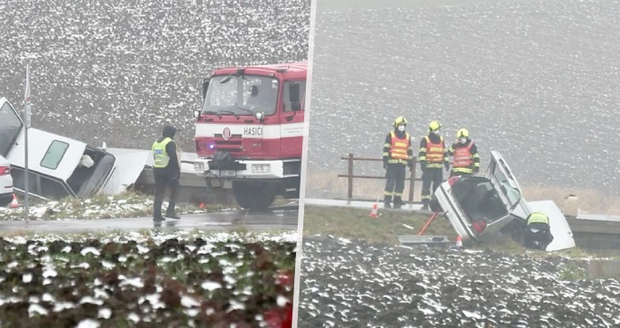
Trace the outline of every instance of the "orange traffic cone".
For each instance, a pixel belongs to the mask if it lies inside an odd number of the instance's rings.
[[[370,215],[368,215],[372,218],[377,218],[378,216],[378,206],[376,201],[372,206]]]
[[[12,207],[10,208],[15,208],[19,207],[19,205],[15,194],[13,194],[13,199],[10,206]]]
[[[463,247],[462,238],[459,234],[456,239],[456,245],[458,248],[462,248]]]

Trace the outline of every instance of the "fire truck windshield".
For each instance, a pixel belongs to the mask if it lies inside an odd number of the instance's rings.
[[[226,76],[215,76],[210,80],[203,107],[203,112],[214,112],[220,115],[253,115],[258,112],[262,112],[267,116],[275,114],[277,106],[279,83],[277,79],[271,77],[247,75],[240,77],[230,75]]]

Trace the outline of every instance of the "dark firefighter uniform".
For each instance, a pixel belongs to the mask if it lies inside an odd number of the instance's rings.
[[[394,122],[394,130],[389,132],[386,137],[383,149],[383,166],[386,171],[386,183],[384,193],[384,207],[389,208],[393,200],[394,208],[399,208],[403,205],[402,196],[404,188],[404,184],[406,177],[406,170],[407,166],[411,167],[413,162],[413,151],[411,145],[410,135],[405,130],[407,123],[406,119],[402,117],[398,117]]]
[[[527,217],[526,226],[524,234],[525,240],[525,247],[535,249],[545,250],[549,244],[553,241],[553,237],[550,230],[550,225],[549,221],[548,216],[543,213],[539,212],[533,212]]]
[[[169,205],[166,212],[166,217],[176,219],[180,219],[175,212],[175,207],[178,195],[179,188],[180,170],[179,162],[177,156],[177,148],[176,144],[172,139],[177,131],[174,127],[168,125],[163,128],[162,137],[157,140],[153,143],[152,148],[154,159],[154,166],[153,170],[156,187],[155,191],[154,208],[153,221],[163,221],[166,219],[162,216],[161,209],[166,190],[169,186],[170,192]]]
[[[458,131],[456,135],[457,141],[451,145],[448,151],[448,155],[453,157],[452,166],[450,177],[458,175],[470,175],[473,173],[478,173],[480,168],[480,160],[477,148],[474,142],[469,137],[468,130],[463,128]]]
[[[432,121],[429,125],[429,134],[421,139],[418,157],[422,172],[422,193],[421,197],[424,209],[428,210],[431,197],[431,184],[433,193],[443,181],[443,177],[442,166],[448,171],[450,166],[448,154],[443,137],[438,134],[441,127],[438,122]]]

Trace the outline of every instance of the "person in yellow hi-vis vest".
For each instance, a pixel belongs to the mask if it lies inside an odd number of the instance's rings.
[[[532,212],[527,218],[524,236],[525,242],[524,247],[532,249],[546,250],[547,246],[554,240],[551,230],[549,219],[545,213],[539,212]]]
[[[156,187],[155,188],[155,194],[153,219],[156,223],[165,220],[161,209],[166,190],[169,186],[170,192],[169,205],[166,212],[166,217],[176,219],[181,219],[176,213],[175,208],[179,190],[180,168],[180,161],[176,144],[173,140],[176,130],[173,126],[167,125],[163,128],[162,137],[155,141],[152,146],[152,150],[154,159],[154,166],[153,170]]]
[[[384,191],[384,208],[390,208],[393,199],[393,206],[397,209],[403,205],[402,196],[404,188],[404,184],[406,177],[406,170],[407,166],[411,167],[413,164],[413,151],[411,145],[410,135],[405,131],[407,123],[405,117],[398,117],[394,122],[394,130],[388,133],[385,140],[383,150],[383,166],[386,171],[386,183]]]

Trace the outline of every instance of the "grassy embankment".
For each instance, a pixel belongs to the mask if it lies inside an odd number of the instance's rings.
[[[327,207],[306,205],[304,212],[304,238],[319,234],[355,240],[362,240],[369,243],[374,243],[394,245],[398,245],[397,235],[416,235],[429,219],[429,214],[423,214],[392,210],[379,210],[380,217],[372,219],[369,215],[369,209],[334,207]],[[577,261],[594,257],[602,257],[620,259],[619,255],[610,255],[610,252],[595,252],[578,248],[563,250],[550,253],[546,252],[526,249],[509,238],[505,238],[491,243],[472,245],[469,249],[498,252],[511,256],[526,256],[534,258],[544,258],[552,256],[560,256],[572,258]],[[453,244],[456,238],[456,234],[447,219],[443,217],[437,217],[426,230],[425,235],[445,235]],[[562,279],[570,280],[585,279],[588,272],[576,262],[574,266],[568,266],[559,274]]]
[[[305,205],[304,237],[316,234],[328,234],[344,238],[364,240],[370,243],[398,244],[397,235],[417,234],[429,218],[428,214],[412,213],[390,210],[379,210],[380,218],[369,218],[370,208],[365,209],[324,207]],[[552,200],[561,207],[567,194],[577,194],[579,212],[614,215],[620,215],[620,199],[614,198],[593,190],[573,190],[556,187],[524,186],[524,197],[529,201]],[[576,248],[549,253],[540,251],[527,250],[510,239],[506,238],[496,242],[487,244],[478,244],[472,247],[479,250],[497,251],[511,255],[520,255],[541,258],[552,256],[566,256],[577,260],[592,257],[603,257],[620,258],[616,252],[602,251],[598,252]],[[322,173],[308,175],[307,193],[313,192],[320,195],[326,195],[325,198],[336,197],[345,197],[347,193],[347,179],[335,178],[336,173]],[[376,199],[382,194],[383,180],[355,180],[354,185],[354,199]],[[432,223],[425,233],[431,235],[445,235],[453,242],[457,236],[447,219],[438,217]],[[582,279],[588,277],[582,266],[576,264],[574,267],[566,267],[559,276],[568,280]],[[414,191],[414,201],[419,201],[421,184],[418,182]],[[408,185],[403,195],[408,195]]]

